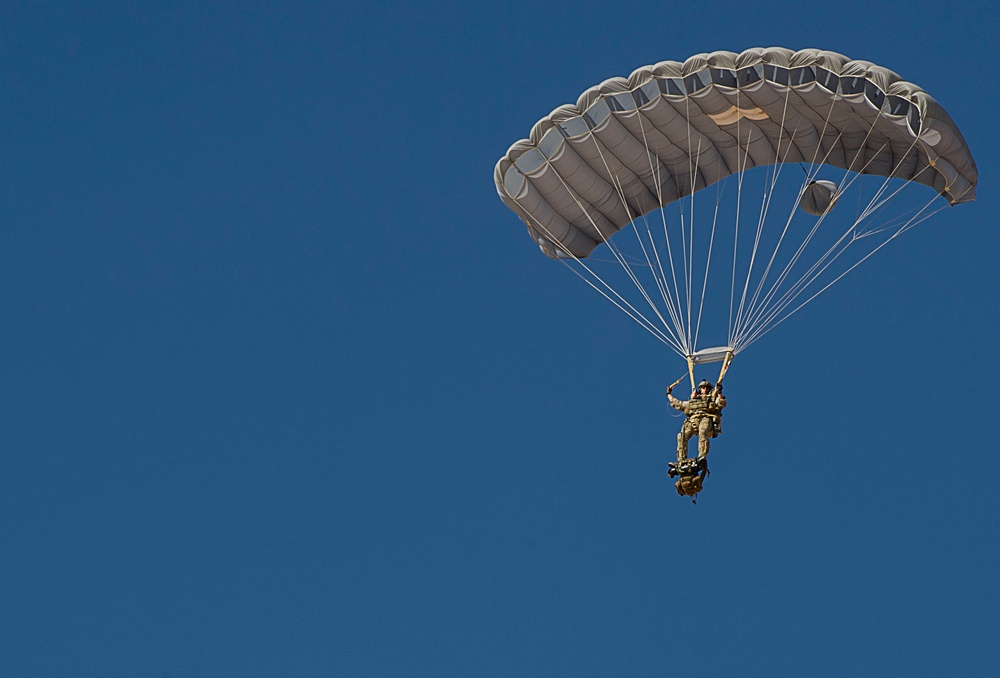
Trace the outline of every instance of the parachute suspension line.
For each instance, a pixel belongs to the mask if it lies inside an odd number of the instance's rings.
[[[669,233],[666,215],[666,210],[661,207],[659,211],[663,230],[663,236],[667,254],[667,259],[670,265],[671,277],[673,285],[673,296],[671,296],[659,248],[653,244],[653,236],[649,230],[650,243],[659,268],[662,284],[660,288],[661,294],[664,298],[675,327],[678,337],[684,336],[684,332],[680,306],[681,296],[677,280],[677,275]],[[659,173],[656,177],[658,203],[663,206],[662,188]],[[654,153],[650,153],[643,126],[643,138],[651,163]],[[678,352],[683,356],[690,352],[685,349]]]
[[[725,180],[717,185],[716,198],[716,204],[714,212],[707,255],[697,318],[697,323],[695,327],[694,340],[693,346],[697,349],[700,332],[700,328],[703,312],[712,255],[721,200],[724,190],[725,184]]]
[[[742,166],[740,166],[739,156],[737,156],[737,199],[736,203],[732,269],[731,278],[731,289],[729,311],[728,344],[733,347],[733,310],[735,303],[735,289],[740,220],[744,174],[749,163],[749,149],[752,135],[755,125],[751,123],[747,130],[747,139],[744,145],[744,153]],[[739,144],[741,139],[740,132],[740,124],[742,116],[737,119],[737,143]],[[737,88],[737,107],[739,107],[740,92]]]
[[[816,222],[807,234],[798,248],[761,303],[757,311],[751,314],[744,326],[744,332],[749,331],[754,327],[757,322],[757,317],[767,309],[773,297],[795,265],[815,235],[826,218],[828,213],[824,213]],[[792,216],[797,206],[793,203],[792,208]]]
[[[665,209],[659,209],[660,213],[663,229],[668,261],[670,265],[671,275],[677,311],[676,321],[676,325],[679,335],[683,334],[682,329],[683,326],[680,314],[681,295],[677,279],[677,272],[668,230],[668,226]],[[684,351],[682,355],[687,355],[689,351]]]
[[[749,283],[759,247],[759,239],[765,225],[777,183],[794,143],[794,131],[789,137],[783,158],[780,151],[785,128],[790,92],[790,87],[786,93],[776,150],[776,157],[780,162],[773,167],[770,184],[765,191],[764,203],[760,215],[760,221],[752,255],[751,269],[748,273],[747,283]],[[779,239],[768,265],[765,270],[743,317],[738,317],[737,326],[746,321],[746,317],[750,314],[758,298],[760,291],[769,272],[771,264],[776,256],[781,244],[781,239]],[[744,287],[744,300],[748,288]],[[741,312],[745,309],[741,299]]]
[[[852,226],[847,229],[817,262],[812,265],[782,296],[774,306],[766,311],[767,319],[754,318],[752,322],[748,322],[744,329],[744,335],[751,333],[756,326],[765,324],[795,299],[799,295],[841,255],[852,242],[846,238],[851,235]],[[847,243],[838,253],[837,249],[841,247],[846,239]],[[760,315],[764,314],[763,309]]]
[[[742,324],[742,319],[748,291],[765,222],[769,193],[769,189],[773,187],[773,183],[765,182],[761,205],[758,215],[758,221],[756,234],[753,243],[749,264],[747,270],[746,278],[744,282],[739,306],[737,310],[735,325],[737,333]],[[773,166],[769,166],[766,171],[769,174],[777,169]]]
[[[745,314],[738,317],[737,330],[730,333],[730,346],[740,345],[739,336],[751,331],[756,322],[756,316],[764,312],[776,292],[815,234],[825,215],[814,225],[770,290],[760,302],[760,296],[780,248],[784,241],[797,207],[798,199],[812,180],[818,154],[836,102],[833,101],[827,113],[810,165],[810,170],[806,172],[806,179],[800,189],[798,198],[791,205],[788,217],[781,235],[752,299],[750,305]],[[825,162],[840,140],[843,133],[839,133],[827,151],[821,163]],[[789,138],[789,144],[782,162],[787,160],[788,151],[794,143],[794,132]],[[784,129],[784,113],[782,123],[779,129],[779,148],[781,133]],[[787,111],[788,92],[786,92],[786,110]]]
[[[837,102],[842,98],[839,94],[834,94],[828,111],[824,119],[824,125],[818,136],[818,140],[814,154],[809,164],[810,166],[807,176],[811,182],[814,179],[816,166],[825,164],[833,150],[842,139],[843,131],[839,131],[836,137],[824,155],[822,160],[817,163],[816,157],[823,146],[823,142],[829,122]]]
[[[752,324],[752,320],[756,314],[758,302],[760,299],[760,295],[769,276],[772,268],[783,243],[788,232],[796,211],[798,202],[801,198],[808,184],[803,182],[795,201],[792,204],[781,233],[748,306],[746,315],[744,319],[744,324]],[[766,305],[767,294],[761,305]],[[780,275],[779,280],[776,284],[780,284]]]
[[[880,199],[889,188],[890,181],[894,178],[902,178],[893,176],[902,162],[916,146],[917,140],[915,139],[907,150],[900,156],[900,160],[889,174],[885,176],[881,185],[864,209],[860,207],[861,194],[859,190],[858,215],[852,229],[863,221],[887,203],[905,187],[907,183],[903,184],[884,199]],[[863,168],[852,176],[846,171],[844,180],[838,187],[838,191],[844,192],[856,182],[860,182],[865,175],[865,171],[874,160],[890,143],[886,142],[878,150]],[[927,165],[914,175],[915,178],[931,167]],[[859,235],[855,234],[855,238],[864,237],[868,234]],[[883,227],[877,231],[871,233],[887,230]],[[849,175],[851,180],[846,180]]]
[[[650,247],[657,266],[650,265],[650,270],[662,298],[663,298],[666,310],[674,325],[674,329],[678,333],[681,326],[680,320],[678,316],[678,311],[670,295],[666,285],[665,274],[662,267],[658,252],[653,241],[654,239],[650,228],[648,219],[643,215],[643,219],[650,242]],[[646,251],[646,247],[638,233],[636,234],[645,255],[648,259],[649,255]],[[657,275],[657,267],[660,271]]]
[[[884,199],[881,198],[889,188],[889,184],[901,162],[916,146],[917,141],[915,138],[907,150],[901,157],[901,160],[892,171],[884,179],[882,184],[876,192],[869,204],[862,213],[858,220],[859,223],[870,215],[875,213],[890,200],[898,194],[906,184],[903,184]],[[930,165],[925,165],[914,177],[918,176],[931,167]],[[881,147],[880,153],[888,144],[888,142]]]
[[[755,324],[759,315],[764,313],[778,289],[799,259],[827,216],[828,212],[823,214],[812,227],[798,248],[761,302],[759,306],[756,305],[757,295],[761,291],[787,231],[795,215],[799,200],[811,180],[809,172],[806,173],[807,180],[801,187],[796,201],[791,204],[787,221],[784,229],[756,293],[751,308],[743,325],[746,331],[750,330]],[[825,162],[833,147],[825,156],[823,162]],[[842,134],[838,134],[838,142]]]
[[[849,247],[860,238],[854,232],[857,226],[871,211],[864,213],[855,220],[827,252],[787,291],[782,296],[765,315],[762,307],[760,316],[747,325],[747,330],[750,335],[747,340],[739,339],[739,346],[745,347],[791,315],[857,266],[896,237],[939,211],[942,207],[921,218],[917,218],[937,199],[936,195],[894,233],[865,256],[780,320],[766,327],[779,315]],[[908,184],[904,183],[882,202],[882,205],[901,191]],[[848,236],[852,236],[838,252],[834,253]],[[930,167],[926,166],[913,177],[916,178]],[[884,179],[883,186],[888,184],[891,176]],[[856,175],[852,183],[861,175]]]
[[[568,253],[570,258],[598,282],[602,285],[604,289],[599,288],[596,284],[570,265],[565,259],[559,259],[565,266],[627,315],[643,328],[652,334],[663,343],[669,346],[681,355],[681,348],[677,340],[665,334],[637,310],[605,281],[579,258],[574,256],[557,238],[526,210],[525,210],[548,237],[564,251]],[[611,294],[618,299],[612,298]]]
[[[936,195],[899,229],[870,252],[791,311],[772,324],[773,317],[766,322],[761,324],[760,328],[744,342],[739,350],[754,342],[772,330],[849,273],[855,268],[872,256],[896,237],[909,230],[944,209],[948,205],[943,205],[920,218],[920,216],[939,197]]]
[[[800,258],[815,235],[828,216],[829,212],[825,212],[816,222],[807,234],[793,256],[783,270],[760,306],[761,313],[771,302],[772,298]],[[819,164],[825,164],[833,150],[840,141],[843,133],[839,133]],[[813,181],[815,162],[813,162],[807,175],[809,182]],[[830,112],[824,125],[824,134],[831,113],[836,101],[831,104]],[[791,207],[790,214],[794,215],[797,205],[793,203]],[[756,323],[756,318],[747,323],[748,329]]]
[[[678,200],[681,238],[682,277],[683,301],[679,295],[678,302],[682,307],[681,312],[685,341],[685,355],[690,355],[695,350],[691,345],[691,338],[689,330],[690,322],[690,275],[688,237],[688,230],[689,220],[685,220],[685,209],[681,200]],[[686,196],[690,200],[692,196]]]
[[[646,244],[638,227],[638,218],[632,221],[632,230],[644,257],[646,266],[649,270],[651,275],[656,283],[658,291],[663,299],[666,310],[676,328],[677,323],[676,319],[676,315],[669,300],[664,294],[664,289],[657,275],[656,269],[650,257]],[[655,304],[645,291],[645,288],[636,276],[633,281],[638,285],[642,287],[643,295],[652,307],[657,308]],[[646,227],[647,232],[649,233],[648,220],[644,214],[641,217]],[[667,326],[666,321],[658,311],[657,315],[666,328]],[[650,232],[651,246],[652,244],[652,236]]]
[[[860,180],[865,171],[878,155],[878,153],[872,154],[872,158],[867,162],[863,166],[860,170],[854,170],[853,167],[858,158],[867,147],[867,143],[875,126],[881,116],[881,108],[875,121],[871,124],[865,138],[856,153],[854,159],[847,168],[842,183],[838,186],[838,190],[841,194],[854,183]],[[893,174],[899,166],[897,162],[896,168],[886,176],[883,188],[887,185]],[[911,144],[907,152],[903,154],[904,159],[914,147],[916,143],[916,139]],[[888,141],[879,148],[879,153],[889,145]],[[860,205],[861,194],[859,190],[859,213],[861,213]],[[855,172],[853,176],[850,173]]]
[[[909,219],[908,215],[912,214],[916,209],[912,209],[905,213],[890,219],[879,227],[868,230],[862,233],[856,233],[854,237],[857,240],[861,240],[895,228],[897,224],[903,222],[904,219]],[[914,224],[909,227],[912,228],[915,224]]]
[[[752,342],[780,323],[818,295],[880,249],[895,237],[940,210],[936,210],[930,214],[920,219],[913,218],[895,233],[873,249],[861,259],[803,302],[780,320],[774,321],[812,281],[810,279],[795,295],[786,295],[789,297],[783,303],[776,305],[772,312],[758,324],[758,329],[747,339],[746,343]],[[813,277],[813,280],[831,264],[833,259]]]
[[[700,133],[696,150],[692,146],[691,101],[689,97],[685,97],[685,110],[686,136],[688,149],[689,187],[687,198],[689,202],[689,217],[686,230],[684,223],[684,209],[680,209],[681,218],[682,246],[684,258],[684,280],[685,286],[687,355],[693,354],[697,348],[697,339],[692,334],[692,321],[694,282],[694,244],[695,222],[695,197],[700,169],[700,157],[703,139]],[[700,324],[701,309],[699,311],[698,323]],[[704,292],[700,303],[703,304]]]
[[[871,160],[863,164],[862,170],[854,170],[854,166],[858,159],[863,157],[864,153],[867,149],[867,145],[872,133],[882,116],[882,109],[880,108],[875,118],[871,123],[864,139],[855,153],[854,158],[846,169],[850,172],[856,172],[860,175],[864,172],[878,154],[873,154]],[[884,149],[889,142],[887,141],[880,150]],[[913,146],[911,143],[911,150]]]
[[[670,241],[666,212],[663,207],[662,184],[658,171],[655,175],[658,204],[661,206],[659,210],[663,231],[664,242],[670,267],[671,279],[673,286],[673,296],[671,296],[666,274],[660,254],[660,249],[654,245],[652,232],[648,231],[652,248],[660,273],[658,284],[662,281],[660,291],[668,307],[668,313],[670,314],[679,337],[685,335],[681,307],[681,296],[677,280],[677,273]],[[644,128],[642,125],[643,139],[651,164],[655,154],[650,151]],[[657,170],[662,166],[657,155]],[[690,351],[684,350],[681,355],[685,355]],[[640,125],[642,119],[640,112]]]
[[[899,166],[898,162],[896,167],[887,175],[869,203],[861,212],[852,228],[854,228],[865,219],[874,214],[904,189],[907,185],[906,181],[884,198],[881,197],[888,191],[890,182]],[[907,157],[917,144],[915,139],[907,150],[901,157],[900,162]],[[855,233],[855,240],[887,229],[884,225],[883,228],[860,235]],[[921,170],[914,175],[914,179],[932,167],[926,164]],[[860,174],[854,178],[855,182],[861,178]],[[887,146],[888,142],[881,147],[880,152]]]
[[[826,215],[824,214],[809,232],[791,260],[762,300],[760,298],[760,294],[763,289],[780,248],[785,239],[791,220],[794,216],[798,200],[792,204],[788,219],[784,229],[773,254],[766,268],[749,306],[746,311],[745,315],[743,315],[743,307],[741,302],[741,313],[738,317],[737,325],[738,331],[734,333],[730,324],[730,345],[741,349],[746,346],[749,342],[744,343],[744,341],[738,337],[745,337],[749,333],[755,334],[755,327],[762,316],[766,316],[767,320],[773,320],[774,314],[767,315],[768,306],[779,288],[795,264],[801,256],[804,250],[815,234]],[[867,210],[861,213],[863,218],[876,211],[889,200],[887,199],[880,201],[878,200],[884,192],[888,184],[888,178],[885,183]],[[813,175],[815,168],[815,162],[821,146],[818,143],[810,163],[810,172],[806,172],[807,180],[800,189],[799,198]],[[795,285],[790,292],[794,292],[790,298],[783,297],[784,308],[806,287],[813,281],[810,279],[803,285]],[[835,103],[833,101],[825,119],[823,129],[819,138],[821,139],[825,134]],[[825,155],[824,162],[840,140],[842,133],[840,133]],[[842,237],[819,263],[821,264],[824,259],[842,243],[844,237]],[[787,156],[788,150],[794,142],[794,134],[789,139],[789,146],[787,147],[784,160],[787,160]],[[801,283],[809,278],[810,273],[815,271],[815,265],[799,282]],[[776,172],[773,180],[771,184],[772,189],[776,182],[778,173]],[[784,128],[784,118],[782,124],[779,129],[779,136]],[[874,127],[874,124],[869,128],[867,139]],[[837,253],[827,265],[833,261],[841,253]],[[732,289],[731,290],[731,308],[733,304]],[[909,154],[909,150],[903,155],[904,159]],[[737,206],[737,214],[739,214],[739,200]],[[855,162],[860,155],[855,154]],[[748,278],[752,273],[752,267],[748,274]],[[865,148],[867,144],[863,143],[861,148]],[[769,202],[769,196],[764,199]],[[786,105],[788,96],[786,92]],[[779,137],[779,149],[780,147],[780,135]],[[755,242],[755,253],[757,245]],[[908,227],[911,227],[916,224],[912,224]],[[822,274],[822,270],[817,275]],[[840,184],[843,188],[844,183]]]
[[[781,154],[781,143],[784,135],[788,106],[788,100],[792,88],[786,89],[781,122],[778,126],[778,137],[775,149],[777,163],[768,169],[771,178],[770,182],[765,182],[764,193],[758,219],[758,225],[746,278],[744,284],[739,308],[737,312],[735,333],[739,334],[745,321],[744,315],[747,295],[754,268],[762,234],[770,204],[771,198],[783,165],[786,161],[792,147],[791,139],[786,147],[784,157]]]
[[[605,238],[605,243],[614,254],[624,270],[664,327],[669,327],[662,315],[658,306],[654,303],[634,272],[610,240],[610,235],[606,236],[601,235]],[[632,211],[627,201],[619,179],[611,169],[603,150],[593,132],[590,136],[612,182],[627,214],[631,217]],[[565,182],[560,178],[565,187]]]
[[[616,296],[621,304],[587,278],[572,266],[564,259],[559,259],[565,266],[582,280],[598,292],[656,338],[679,354],[683,354],[679,343],[674,338],[670,337],[647,319],[605,282],[578,259],[574,258],[577,263],[601,283],[609,291]]]
[[[680,331],[681,323],[679,315],[679,311],[676,305],[667,285],[666,275],[660,255],[659,251],[655,244],[655,240],[652,231],[649,226],[649,221],[644,215],[644,220],[651,248],[659,274],[654,271],[654,277],[657,283],[661,296],[664,300],[668,312],[673,322],[676,329]],[[664,227],[664,232],[666,237],[666,227]],[[673,269],[671,260],[671,271]]]
[[[657,328],[654,324],[635,308],[579,258],[572,254],[569,248],[538,219],[513,196],[509,197],[527,214],[546,236],[590,275],[621,301],[621,305],[610,296],[573,268],[567,265],[576,274],[644,328],[680,354],[684,354],[679,345],[679,340],[669,337]],[[558,173],[556,173],[565,189],[597,232],[603,237],[618,261],[630,272],[630,268],[622,262],[621,256],[608,240],[612,234],[605,234],[575,193],[566,183]],[[664,322],[664,327],[670,332],[669,328]],[[658,311],[653,304],[653,309],[659,315]]]
[[[636,235],[666,308],[668,314],[674,324],[674,328],[679,332],[682,326],[677,310],[667,288],[666,275],[647,217],[643,214],[643,221],[656,265],[655,269],[646,250],[645,245],[635,223],[633,223]],[[637,110],[636,115],[642,135],[643,142],[656,190],[657,201],[660,206],[664,204],[662,191],[661,172],[662,164],[658,156],[650,149],[641,111]],[[664,233],[666,238],[666,225],[664,216]],[[662,206],[660,210],[662,216]]]
[[[818,263],[814,264],[799,280],[783,293],[782,297],[769,308],[762,310],[758,316],[745,324],[740,335],[736,340],[738,345],[744,348],[752,342],[745,337],[754,335],[758,328],[766,325],[801,294],[815,278],[822,274],[843,252],[847,245],[837,253],[836,251],[850,234],[849,230],[841,236],[820,259]]]
[[[689,174],[687,197],[690,203],[690,216],[689,223],[685,224],[683,203],[679,198],[678,203],[680,216],[684,291],[685,295],[687,324],[685,328],[685,342],[686,355],[690,355],[695,351],[695,347],[691,345],[690,322],[691,301],[690,288],[693,242],[689,249],[688,242],[687,228],[691,228],[691,239],[693,240],[694,203],[695,183],[694,155],[692,147],[691,112],[690,96],[685,98],[685,112],[687,155]]]
[[[744,322],[748,322],[754,315],[760,295],[787,234],[792,221],[795,215],[795,211],[799,200],[808,184],[803,183],[787,217],[783,228],[781,234],[762,275],[748,307]],[[770,203],[770,196],[767,201]],[[793,133],[790,144],[794,135]]]
[[[689,196],[690,208],[689,233],[688,244],[689,248],[687,254],[688,258],[686,287],[687,305],[687,334],[689,349],[691,353],[697,350],[697,341],[692,335],[692,318],[694,283],[694,265],[695,203],[695,190],[700,161],[700,155],[703,141],[699,138],[692,177],[691,192]]]
[[[760,317],[771,310],[770,305],[776,293],[796,264],[808,245],[825,221],[829,212],[819,218],[807,234],[759,306],[744,325],[744,334],[752,331],[759,321]],[[786,292],[775,306],[779,305],[787,299],[790,301],[812,282],[806,280],[836,249],[851,232],[853,226],[848,229],[820,259]],[[794,214],[795,206],[793,203],[792,214]]]
[[[654,277],[657,283],[659,291],[666,304],[667,311],[673,323],[678,336],[682,335],[682,322],[680,318],[679,297],[676,293],[676,273],[673,266],[672,254],[668,238],[668,233],[666,219],[663,208],[659,208],[660,218],[662,223],[664,242],[667,251],[666,258],[670,265],[671,275],[673,281],[674,293],[671,292],[670,285],[664,264],[660,246],[656,245],[656,238],[647,215],[643,216],[655,266]]]
[[[849,227],[834,243],[789,289],[785,291],[780,299],[770,307],[774,295],[806,247],[820,227],[826,215],[817,221],[782,274],[755,315],[745,323],[741,334],[741,338],[737,340],[741,346],[747,346],[743,343],[742,336],[753,333],[757,326],[765,324],[796,298],[844,252],[854,239],[847,240],[848,236],[852,236],[853,225]]]
[[[784,227],[752,297],[749,306],[745,308],[741,305],[741,313],[738,317],[737,328],[731,335],[732,339],[730,345],[737,345],[738,341],[734,337],[742,334],[755,323],[753,317],[767,306],[767,299],[771,296],[771,292],[765,295],[764,302],[759,297],[764,288],[780,249],[784,243],[793,219],[798,202],[811,180],[810,173],[803,168],[806,177],[800,188],[796,201],[792,203]],[[784,163],[795,143],[796,131],[789,135],[784,157],[780,157],[780,147],[791,89],[786,91],[782,121],[779,127],[779,138],[778,142],[779,162]],[[799,248],[785,272],[774,285],[772,292],[777,288],[789,269],[799,257],[808,242],[816,232],[816,225]],[[812,170],[834,106],[831,104],[810,163],[810,170]],[[774,187],[780,174],[780,166],[774,174],[770,189],[765,199],[769,210]],[[827,152],[827,157],[840,137],[839,133],[837,139]],[[757,245],[755,242],[754,259]],[[766,220],[766,213],[762,218]],[[748,277],[753,273],[749,271]]]
[[[680,323],[677,312],[666,288],[665,279],[658,252],[656,250],[654,240],[647,217],[643,214],[642,218],[649,240],[649,247],[647,251],[647,245],[638,229],[637,225],[633,221],[633,229],[650,271],[664,304],[666,311],[674,325],[675,331],[680,327]],[[650,257],[650,249],[653,254],[653,258]],[[656,261],[655,266],[652,259]]]
[[[837,135],[818,164],[816,158],[823,144],[822,140],[825,136],[833,112],[837,103],[841,98],[840,94],[835,94],[832,100],[828,111],[824,119],[824,125],[818,137],[818,142],[807,172],[807,184],[815,180],[818,171],[818,167],[827,163],[830,155],[841,141],[843,136],[843,131],[838,131]],[[810,230],[762,303],[761,308],[766,308],[771,299],[810,243],[829,213],[825,212],[817,221]],[[790,214],[794,214],[797,205],[793,203]],[[748,325],[752,327],[755,321],[751,321]]]
[[[651,300],[640,282],[618,249],[610,240],[613,233],[605,233],[595,221],[580,199],[564,180],[560,173],[554,172],[559,179],[564,189],[571,196],[590,223],[602,238],[618,262],[628,275],[665,328],[670,332],[669,326],[662,317],[657,306]],[[624,303],[646,323],[652,326],[655,325],[638,311],[607,283],[591,269],[582,263],[581,259],[572,256],[580,265],[585,270]],[[596,148],[604,161],[605,165],[627,213],[631,215],[631,209],[628,205],[621,188],[603,156],[603,152],[595,136],[591,134]],[[566,252],[573,256],[569,251],[557,238],[553,238],[562,248]]]

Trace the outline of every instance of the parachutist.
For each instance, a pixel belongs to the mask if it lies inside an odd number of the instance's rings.
[[[959,128],[933,97],[887,68],[825,50],[771,47],[697,54],[683,61],[663,61],[596,85],[535,123],[527,137],[514,142],[493,169],[499,199],[515,213],[546,257],[557,260],[687,362],[687,373],[665,390],[670,406],[686,415],[668,473],[681,495],[695,497],[708,474],[707,459],[711,439],[721,434],[722,383],[733,357],[767,334],[888,243],[939,210],[929,210],[938,195],[951,205],[975,201],[979,170]],[[741,205],[752,194],[762,195],[756,237],[739,237]],[[731,274],[712,262],[716,228],[733,245]],[[695,365],[723,362],[715,388],[707,381],[694,389]],[[708,336],[727,336],[726,345],[696,350],[701,330]],[[688,376],[693,390],[689,401],[676,400],[671,391]],[[654,216],[663,218],[663,234],[638,226]],[[626,275],[600,270],[609,253]],[[799,163],[804,178],[778,175],[790,163]],[[862,186],[861,177],[886,180],[877,190]],[[687,458],[690,438],[699,437],[697,459]],[[706,227],[698,221],[711,222],[710,237],[694,237]],[[679,229],[667,224],[676,209],[680,216]],[[735,195],[722,189],[731,176],[736,185]],[[769,260],[762,273],[754,263]],[[648,303],[653,315],[638,311]],[[634,285],[639,296],[627,298]]]
[[[701,490],[703,481],[708,474],[707,456],[709,452],[710,439],[718,436],[721,432],[721,413],[727,404],[726,398],[721,392],[721,383],[713,388],[712,384],[703,379],[689,401],[682,401],[672,396],[672,390],[676,383],[667,388],[667,396],[670,406],[684,413],[686,418],[677,437],[677,461],[669,463],[668,476],[680,475],[681,479],[676,483],[679,494],[692,496]],[[694,435],[698,435],[698,460],[688,460],[688,443]]]
[[[727,336],[731,355],[745,350],[875,252],[938,210],[928,210],[936,194],[952,205],[974,201],[979,171],[961,132],[940,104],[919,86],[878,65],[825,50],[771,47],[697,54],[682,61],[664,61],[600,82],[538,121],[526,137],[514,142],[493,168],[498,197],[516,214],[545,256],[559,261],[677,354],[698,364],[709,361],[691,353],[701,329],[708,336]],[[756,238],[737,238],[741,203],[762,189]],[[733,243],[731,275],[722,275],[712,261],[715,229]],[[620,291],[600,269],[608,253],[625,271]],[[664,219],[664,233],[655,235],[638,222]],[[779,176],[782,167],[797,162],[804,176]],[[863,188],[862,176],[886,179],[878,190]],[[750,297],[751,282],[759,279],[755,262],[770,259]],[[711,222],[712,238],[695,237],[703,222]],[[681,228],[665,228],[675,209],[681,217]],[[722,189],[729,176],[736,184],[736,193]],[[655,319],[637,311],[648,303]],[[685,273],[680,284],[676,272],[682,263]],[[621,295],[635,286],[638,296]],[[850,245],[851,256],[840,256]]]

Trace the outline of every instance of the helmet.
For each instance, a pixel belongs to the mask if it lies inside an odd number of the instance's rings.
[[[704,379],[699,383],[697,390],[701,391],[702,388],[706,388],[709,390],[713,389],[712,388],[712,384],[708,381]]]

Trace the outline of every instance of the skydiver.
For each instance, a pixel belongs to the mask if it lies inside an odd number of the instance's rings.
[[[689,439],[698,435],[698,449],[697,468],[701,470],[702,480],[707,474],[707,456],[709,452],[710,440],[721,433],[721,411],[728,404],[722,392],[722,385],[721,381],[713,388],[712,384],[703,379],[689,401],[682,401],[672,396],[672,390],[678,382],[668,387],[666,393],[670,406],[684,413],[686,418],[677,437],[677,463],[669,465],[668,475],[672,477],[680,473],[677,468],[687,459]]]

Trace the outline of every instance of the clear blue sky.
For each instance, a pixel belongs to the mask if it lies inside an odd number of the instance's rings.
[[[423,3],[118,3],[6,3],[0,11],[0,286],[0,583],[0,673],[4,678],[278,676],[905,676],[990,675],[1000,663],[1000,547],[995,340],[998,323],[997,15],[989,2],[920,2],[729,3],[597,2]],[[541,116],[594,84],[646,64],[707,51],[772,45],[825,48],[890,67],[940,100],[964,132],[981,169],[978,202],[946,210],[879,255],[736,360],[727,381],[726,433],[713,446],[713,475],[696,507],[676,495],[664,472],[679,421],[666,412],[662,388],[684,369],[678,358],[539,251],[496,195],[492,175],[495,160]]]

